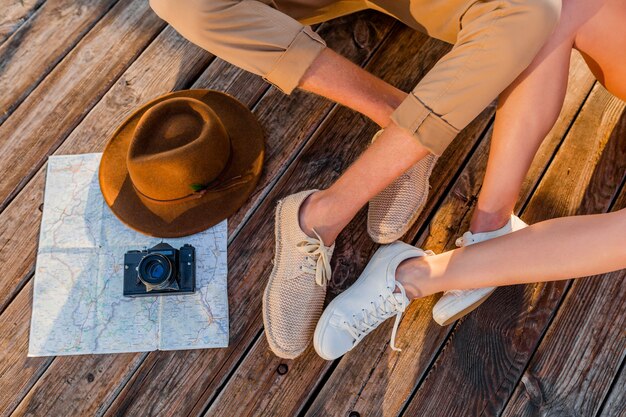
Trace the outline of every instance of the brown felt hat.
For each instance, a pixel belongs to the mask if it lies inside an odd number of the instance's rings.
[[[100,187],[105,200],[113,212],[123,223],[142,233],[159,237],[181,237],[202,231],[227,218],[243,205],[256,186],[261,173],[264,155],[264,143],[262,129],[254,116],[245,106],[229,95],[211,90],[185,90],[164,95],[146,104],[134,112],[116,131],[106,146],[100,163],[99,176]]]

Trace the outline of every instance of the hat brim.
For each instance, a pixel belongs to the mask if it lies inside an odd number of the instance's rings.
[[[135,230],[151,236],[169,238],[187,236],[204,230],[222,221],[237,211],[246,201],[258,182],[262,169],[264,157],[264,135],[260,125],[252,113],[236,99],[224,93],[211,90],[184,90],[164,95],[144,105],[127,118],[115,132],[104,149],[99,170],[99,184],[105,201],[115,215],[125,224]],[[167,204],[152,204],[137,193],[131,182],[126,162],[129,147],[137,124],[142,115],[150,108],[161,101],[177,97],[190,97],[204,102],[217,114],[229,134],[231,142],[231,160],[222,177],[229,178],[244,174],[247,181],[226,189],[206,193],[200,197],[183,203]]]

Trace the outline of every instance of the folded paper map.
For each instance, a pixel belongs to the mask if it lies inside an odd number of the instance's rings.
[[[41,228],[35,275],[32,316],[29,345],[29,356],[63,355],[225,347],[228,343],[227,256],[227,225],[225,221],[203,232],[188,237],[164,240],[143,235],[124,226],[112,213],[102,198],[98,183],[98,169],[101,154],[86,154],[49,157]],[[139,250],[153,246],[163,240],[178,249],[185,243],[193,245],[196,251],[196,293],[187,295],[154,296],[133,298],[123,297],[123,261],[125,252],[132,249]]]

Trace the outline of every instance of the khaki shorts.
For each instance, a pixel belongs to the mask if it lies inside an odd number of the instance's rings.
[[[149,0],[154,11],[188,39],[224,60],[259,75],[286,93],[291,93],[315,58],[326,47],[323,39],[308,26],[364,9],[374,9],[395,17],[410,27],[455,45],[420,81],[392,115],[393,122],[411,133],[425,147],[435,154],[441,154],[459,132],[481,112],[528,66],[557,24],[561,6],[560,0],[303,0]]]

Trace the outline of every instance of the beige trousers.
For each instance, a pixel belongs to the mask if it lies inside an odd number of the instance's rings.
[[[364,9],[375,9],[390,15],[411,27],[454,45],[451,51],[443,57],[415,87],[391,116],[394,122],[411,133],[425,147],[435,154],[440,155],[459,132],[468,124],[490,103],[525,69],[556,26],[561,8],[561,0],[252,0],[149,0],[153,10],[186,38],[226,61],[259,75],[287,94],[291,93],[315,58],[325,47],[324,40],[307,26]]]

